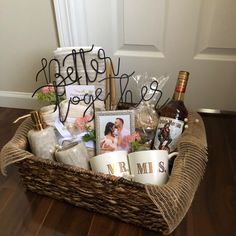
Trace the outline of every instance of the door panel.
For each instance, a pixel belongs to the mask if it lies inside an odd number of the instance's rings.
[[[236,2],[227,0],[228,1],[216,0],[211,0],[209,1],[203,1],[200,16],[199,32],[198,39],[198,48],[197,52],[196,59],[225,60],[229,60],[236,61],[236,24],[235,26],[236,18]]]
[[[186,104],[191,109],[208,108],[236,111],[236,24],[236,0],[201,0],[197,1],[181,0],[98,0],[54,0],[55,9],[60,41],[61,46],[82,46],[95,44],[104,48],[107,54],[115,59],[121,57],[121,71],[129,73],[134,70],[136,74],[147,72],[151,75],[159,76],[163,74],[169,74],[170,78],[164,89],[164,99],[172,95],[177,75],[179,70],[187,70],[191,73],[186,95]]]
[[[163,52],[164,21],[165,13],[165,0],[149,0],[149,4],[144,0],[139,0],[137,5],[137,1],[133,0],[126,1],[122,0],[120,1],[113,1],[112,8],[113,21],[112,30],[115,32],[113,36],[113,50],[110,54],[120,57],[124,56],[125,57],[142,57],[151,58],[160,57],[160,58],[164,57]]]

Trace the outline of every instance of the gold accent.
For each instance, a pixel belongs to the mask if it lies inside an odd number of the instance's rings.
[[[114,75],[113,70],[110,66],[110,77],[111,81],[110,84],[111,100],[111,110],[116,110],[117,103],[116,100],[116,85]]]
[[[179,71],[179,75],[178,78],[184,79],[188,79],[189,75],[189,72],[185,71]]]
[[[177,85],[182,87],[183,85],[185,88],[188,81],[189,76],[189,72],[185,71],[180,71],[178,76]]]
[[[173,99],[176,100],[180,101],[184,101],[184,93],[175,92],[173,96]]]
[[[186,88],[188,80],[189,74],[189,72],[185,71],[179,71],[178,79],[177,80],[175,90],[173,97],[174,100],[181,100],[183,101],[184,99],[184,95]]]
[[[107,63],[106,66],[106,95],[110,93],[110,97],[109,95],[106,100],[105,105],[106,110],[116,110],[117,103],[116,100],[116,85],[113,70],[110,63]]]
[[[189,72],[185,71],[180,71],[178,76],[177,85],[179,87],[186,87],[188,80],[189,76]],[[185,91],[185,88],[184,89]]]
[[[34,129],[37,130],[41,130],[45,128],[45,123],[44,125],[43,120],[40,113],[41,112],[35,111],[31,112],[30,111],[30,115],[32,120],[34,124]]]
[[[26,114],[28,115],[24,115],[19,117],[14,121],[13,122],[14,124],[18,122],[20,120],[26,118],[30,116],[30,114]]]

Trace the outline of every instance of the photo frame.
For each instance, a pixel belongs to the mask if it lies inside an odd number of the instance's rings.
[[[99,111],[95,113],[96,140],[96,151],[97,155],[102,153],[122,150],[129,151],[129,145],[127,142],[129,136],[135,132],[135,115],[134,110],[119,110],[117,111]]]

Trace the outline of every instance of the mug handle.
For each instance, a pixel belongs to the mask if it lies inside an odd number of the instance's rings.
[[[170,159],[174,156],[177,156],[178,154],[178,152],[173,152],[169,154],[168,155],[168,160],[172,160]]]

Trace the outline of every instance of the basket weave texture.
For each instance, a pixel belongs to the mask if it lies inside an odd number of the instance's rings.
[[[167,184],[162,186],[150,185],[144,185],[140,183],[132,182],[123,178],[90,171],[37,157],[30,153],[27,138],[27,133],[32,127],[32,123],[30,119],[25,120],[17,130],[13,138],[1,149],[0,161],[2,173],[5,174],[5,167],[10,164],[17,163],[24,186],[31,191],[57,199],[65,201],[76,206],[81,207],[117,218],[125,222],[134,224],[154,231],[158,231],[164,234],[170,234],[178,225],[184,217],[190,206],[204,173],[207,161],[207,144],[204,124],[199,114],[190,111],[189,116],[188,129],[185,130],[178,144],[178,149],[179,153],[175,160],[171,175]]]

